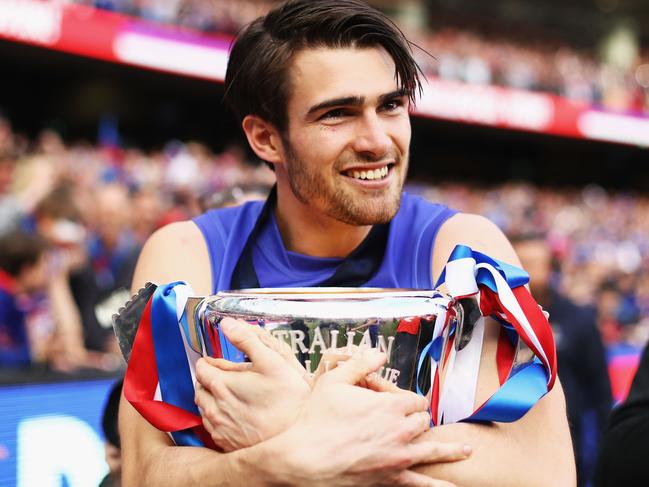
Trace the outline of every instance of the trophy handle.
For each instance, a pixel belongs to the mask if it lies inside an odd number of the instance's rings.
[[[151,282],[147,282],[131,299],[124,304],[112,318],[114,332],[118,340],[119,347],[126,362],[128,362],[137,331],[146,305],[158,286]]]
[[[473,298],[469,297],[470,298],[462,298],[457,301],[456,309],[457,311],[457,336],[454,344],[456,351],[462,350],[471,340],[475,326],[482,315],[477,301]]]

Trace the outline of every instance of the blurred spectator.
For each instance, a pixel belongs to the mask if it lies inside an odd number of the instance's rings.
[[[140,247],[130,230],[130,206],[129,196],[125,187],[117,183],[112,183],[99,188],[96,194],[96,206],[94,212],[94,226],[90,228],[87,245],[88,261],[72,275],[72,290],[83,319],[86,345],[89,349],[99,351],[117,351],[112,328],[112,316],[130,296],[130,286]]]
[[[4,236],[0,241],[0,366],[25,367],[31,365],[31,356],[29,339],[25,316],[24,299],[37,292],[45,290],[47,283],[46,261],[45,257],[46,243],[42,238],[17,231]]]
[[[132,195],[132,227],[133,237],[137,246],[142,246],[150,235],[160,226],[162,213],[161,209],[162,203],[159,193],[153,188],[141,188]]]
[[[109,469],[108,473],[99,485],[99,487],[119,487],[121,484],[121,444],[118,426],[118,417],[120,398],[122,390],[123,379],[119,379],[112,387],[105,405],[102,420],[102,428],[105,439],[105,458]]]
[[[0,236],[5,235],[18,228],[23,214],[19,201],[11,192],[11,187],[13,180],[16,162],[9,154],[0,152]]]
[[[595,459],[590,453],[596,450],[599,437],[608,417],[612,404],[612,399],[604,348],[596,324],[596,310],[591,307],[577,306],[565,297],[560,295],[552,286],[552,253],[545,239],[539,235],[528,235],[514,240],[514,247],[530,277],[531,292],[537,301],[550,315],[549,320],[553,329],[557,350],[558,373],[564,390],[577,464],[578,485],[583,486],[587,485],[592,474]]]
[[[649,344],[644,349],[639,366],[626,401],[613,411],[603,436],[594,477],[594,487],[623,486],[628,487],[645,486],[649,477],[649,462],[647,462],[646,453],[649,447]]]
[[[606,344],[611,344],[619,342],[622,336],[622,326],[618,318],[621,301],[621,295],[617,285],[614,281],[605,281],[600,287],[598,294],[597,306],[600,318],[599,323],[600,331],[602,338]]]
[[[201,201],[201,211],[206,211],[215,208],[223,208],[237,206],[241,205],[249,201],[264,200],[268,197],[268,187],[264,186],[244,186],[236,186],[228,188],[210,195],[206,195]]]

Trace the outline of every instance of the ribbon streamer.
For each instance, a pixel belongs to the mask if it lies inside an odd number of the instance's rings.
[[[184,282],[175,282],[157,288],[146,307],[136,335],[124,381],[124,396],[145,419],[159,430],[169,433],[178,446],[205,446],[213,449],[217,449],[208,432],[203,428],[200,414],[194,402],[194,366],[200,356],[188,347],[183,336],[183,317],[177,315],[183,312],[187,296],[192,294],[190,289]]]
[[[497,349],[497,368],[501,387],[486,401],[468,416],[448,421],[447,414],[452,406],[444,401],[450,381],[440,387],[442,374],[450,374],[457,356],[466,351],[455,351],[453,344],[459,334],[452,328],[454,320],[449,317],[435,329],[429,351],[434,349],[436,340],[445,344],[441,354],[428,353],[431,358],[431,373],[434,378],[430,393],[433,425],[457,421],[482,422],[487,421],[512,422],[522,417],[537,401],[551,390],[556,378],[556,351],[551,328],[545,316],[525,286],[529,280],[528,274],[519,268],[494,259],[467,246],[459,245],[454,249],[444,270],[437,283],[436,289],[444,282],[451,297],[457,300],[469,297],[477,300],[482,316],[491,316],[502,326]],[[520,338],[535,356],[532,361],[515,367],[515,348]],[[420,357],[418,374],[424,361]],[[480,353],[479,349],[474,348],[472,353]]]

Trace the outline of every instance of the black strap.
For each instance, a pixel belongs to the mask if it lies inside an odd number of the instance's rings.
[[[389,224],[378,224],[373,226],[364,240],[338,267],[332,276],[317,284],[316,287],[359,287],[368,282],[378,271],[382,263],[387,243],[389,228]],[[259,288],[260,284],[253,264],[253,247],[276,202],[277,196],[276,186],[274,186],[269,195],[251,233],[248,238],[238,261],[234,269],[231,280],[231,289],[238,289]]]

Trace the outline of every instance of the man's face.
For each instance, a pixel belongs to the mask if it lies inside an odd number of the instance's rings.
[[[287,182],[296,200],[310,209],[345,223],[356,225],[368,225],[390,221],[399,208],[401,191],[407,170],[410,136],[409,105],[408,96],[399,90],[395,77],[395,64],[387,53],[379,48],[304,49],[295,55],[291,68],[288,108],[288,126],[283,145],[285,164],[276,165],[278,183]]]
[[[533,294],[540,292],[544,292],[549,286],[551,276],[552,256],[548,244],[541,240],[531,240],[517,243],[515,249],[521,261],[523,267],[528,273],[530,277],[530,287]]]

